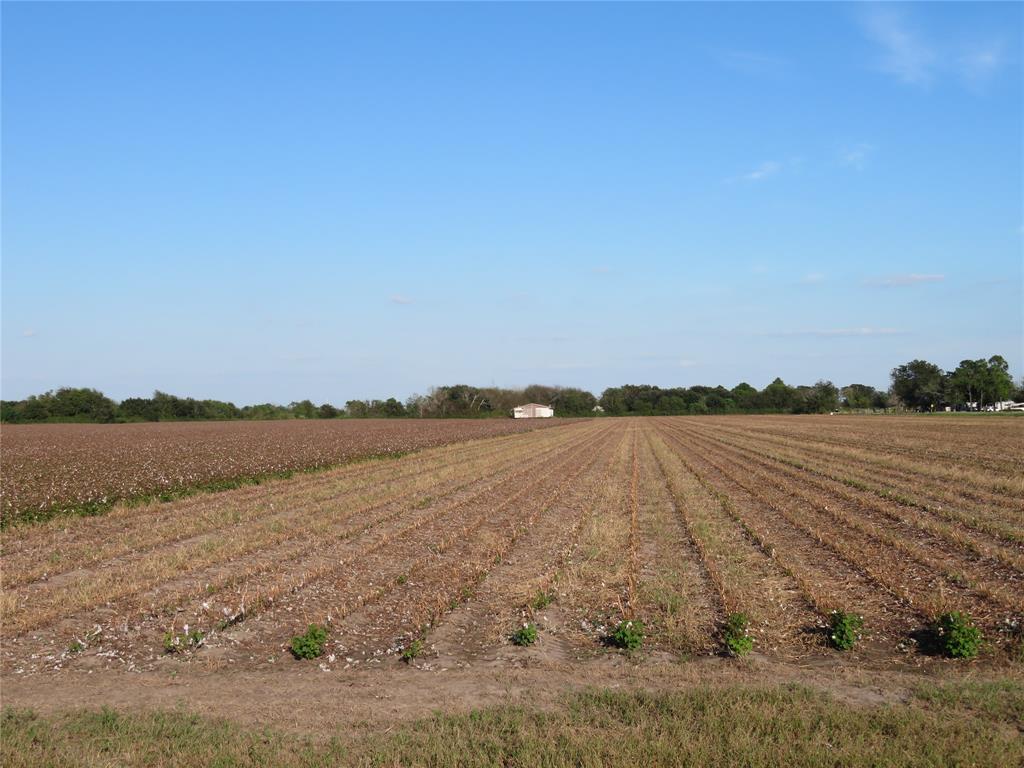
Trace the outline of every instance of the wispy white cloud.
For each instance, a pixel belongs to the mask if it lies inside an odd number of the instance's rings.
[[[840,163],[845,166],[853,168],[859,171],[863,170],[869,157],[874,152],[874,147],[866,143],[859,143],[851,146],[844,147],[840,150],[839,157]]]
[[[680,359],[678,362],[679,367],[685,368],[689,368],[698,366],[699,364],[696,360],[690,359]]]
[[[927,86],[932,80],[937,62],[937,56],[933,49],[915,31],[911,29],[902,15],[892,9],[875,7],[862,16],[862,22],[866,35],[880,47],[880,53],[876,63],[878,68],[894,76],[902,82],[907,84]]]
[[[390,296],[390,301],[393,303],[403,305],[408,305],[413,303],[413,299],[404,295],[398,294],[394,294]]]
[[[730,184],[738,182],[746,182],[750,183],[762,181],[779,173],[783,168],[783,163],[774,160],[770,160],[762,163],[751,171],[732,177],[726,179],[725,182]]]
[[[600,265],[592,268],[593,273],[600,274],[606,274],[611,272],[611,268],[605,265]]]
[[[957,39],[956,33],[943,35],[941,39],[929,39],[913,25],[909,15],[889,7],[874,6],[861,15],[861,23],[866,36],[876,44],[878,51],[875,66],[905,84],[926,87],[942,76],[956,76],[968,87],[975,90],[981,89],[1006,63],[1003,41],[997,37],[981,43]]]
[[[37,331],[34,329],[28,328],[30,329],[25,329],[22,333],[22,337],[29,338],[37,336]]]
[[[900,335],[906,332],[893,328],[879,328],[866,326],[862,327],[830,329],[813,329],[773,332],[769,332],[759,335],[791,337],[811,337],[830,338],[853,337],[886,336]]]
[[[999,42],[994,42],[974,47],[957,59],[956,64],[961,77],[969,86],[977,88],[982,86],[999,70],[1003,63],[1003,45]]]
[[[820,284],[826,281],[826,275],[822,273],[817,272],[813,273],[809,273],[800,279],[799,283],[805,285],[811,285]]]
[[[900,287],[911,286],[920,284],[941,282],[945,280],[945,275],[941,274],[932,274],[908,273],[906,274],[899,274],[881,277],[871,278],[865,281],[866,285],[885,287]]]
[[[775,161],[766,161],[757,168],[743,176],[744,179],[750,181],[760,181],[776,174],[782,169],[782,163]]]

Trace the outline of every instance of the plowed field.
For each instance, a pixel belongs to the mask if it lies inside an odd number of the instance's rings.
[[[152,692],[180,673],[200,688],[231,672],[270,676],[279,687],[313,669],[343,684],[393,685],[407,670],[400,653],[418,639],[424,650],[410,665],[421,669],[479,671],[537,667],[583,678],[620,656],[602,643],[610,627],[624,618],[643,620],[647,632],[638,664],[718,655],[725,616],[739,611],[750,615],[755,657],[774,664],[839,663],[877,670],[947,669],[958,663],[924,655],[915,640],[939,612],[957,609],[972,615],[988,641],[977,665],[999,668],[1016,652],[1024,603],[1024,445],[1018,420],[865,417],[664,418],[587,420],[546,429],[432,447],[395,460],[378,460],[165,503],[116,506],[97,518],[60,518],[3,533],[2,670],[9,691],[39,707],[39,690],[56,697],[108,672],[138,673]],[[864,641],[845,655],[829,648],[824,627],[833,608],[860,613],[865,619]],[[288,652],[289,639],[313,622],[330,627],[326,651],[318,661],[296,661]],[[524,622],[536,622],[540,640],[531,648],[514,647],[508,635]],[[163,638],[203,632],[200,647],[167,654]]]
[[[397,456],[408,452],[471,439],[525,432],[566,422],[552,419],[518,420],[507,419],[423,420],[368,419],[364,420],[305,420],[122,424],[76,424],[4,425],[0,454],[3,470],[0,480],[0,518],[5,524],[50,517],[68,512],[95,514],[117,501],[161,494],[168,498],[192,491],[234,485],[327,467],[370,457]]]

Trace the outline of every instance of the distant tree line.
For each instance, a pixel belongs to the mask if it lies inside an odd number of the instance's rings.
[[[157,391],[150,398],[128,398],[118,403],[93,388],[63,388],[17,401],[0,401],[0,417],[4,423],[79,422],[93,423],[170,421],[365,418],[470,418],[507,417],[515,406],[530,402],[552,405],[557,417],[640,415],[688,415],[745,413],[789,414],[826,413],[841,410],[885,410],[899,407],[923,411],[942,409],[978,410],[1007,399],[1024,402],[1024,380],[1015,386],[1005,359],[997,355],[985,360],[963,360],[954,371],[946,372],[933,363],[917,359],[892,369],[888,392],[860,383],[839,388],[827,379],[810,386],[791,386],[777,378],[761,390],[744,382],[732,388],[703,386],[666,388],[650,385],[627,385],[605,389],[599,398],[580,388],[539,385],[516,389],[459,384],[432,388],[427,395],[414,395],[405,400],[348,400],[343,407],[303,400],[285,406],[268,403],[239,407],[230,402],[184,398]]]

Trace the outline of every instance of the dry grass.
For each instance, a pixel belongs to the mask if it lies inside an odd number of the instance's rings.
[[[358,723],[313,738],[244,729],[226,722],[177,711],[127,715],[108,709],[45,717],[27,711],[5,710],[0,755],[7,767],[109,765],[161,768],[200,766],[412,766],[638,766],[721,765],[818,767],[983,765],[992,768],[1016,768],[1024,759],[1024,742],[1020,737],[1024,692],[1018,684],[989,683],[924,688],[907,704],[855,706],[800,687],[703,688],[665,694],[595,690],[566,697],[553,709],[542,710],[526,705],[512,705],[453,715],[440,714],[380,731]]]

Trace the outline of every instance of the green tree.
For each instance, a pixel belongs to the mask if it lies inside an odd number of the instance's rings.
[[[954,371],[950,373],[947,379],[947,389],[950,399],[958,403],[976,403],[979,408],[983,406],[986,395],[986,385],[988,378],[988,363],[984,360],[962,360]]]
[[[998,402],[1006,400],[1013,391],[1013,382],[1009,372],[1009,367],[1007,362],[1002,356],[996,355],[988,358],[985,385],[986,392],[989,397],[989,402]]]
[[[577,388],[566,388],[559,391],[554,401],[555,416],[576,417],[593,416],[593,409],[597,404],[597,400],[592,393]]]
[[[392,396],[382,403],[379,407],[380,415],[387,418],[403,418],[406,414],[404,405]]]
[[[791,411],[795,407],[797,399],[797,393],[795,389],[785,384],[782,379],[777,377],[761,392],[762,407],[767,410],[783,413]]]
[[[337,418],[341,413],[338,408],[328,403],[323,403],[317,410],[317,417],[323,419],[330,419]]]
[[[753,410],[758,407],[758,401],[760,393],[751,385],[745,382],[742,382],[731,390],[731,394],[739,409],[743,411]]]
[[[367,418],[369,415],[369,406],[367,402],[360,400],[350,400],[346,402],[345,410],[346,415],[352,418]]]
[[[800,405],[800,410],[809,413],[828,413],[838,409],[839,401],[839,392],[837,388],[831,381],[819,380],[815,385],[807,390]]]
[[[841,395],[847,407],[854,409],[885,408],[885,394],[870,385],[858,384],[852,384],[842,388]]]
[[[316,407],[309,399],[291,403],[289,409],[296,418],[313,419],[318,417],[318,411]]]
[[[932,408],[942,403],[944,379],[943,371],[936,365],[926,361],[917,359],[894,368],[891,373],[892,391],[906,407],[924,410]]]
[[[627,411],[627,406],[624,389],[623,387],[612,387],[604,390],[598,402],[602,407],[607,415],[624,415]]]

